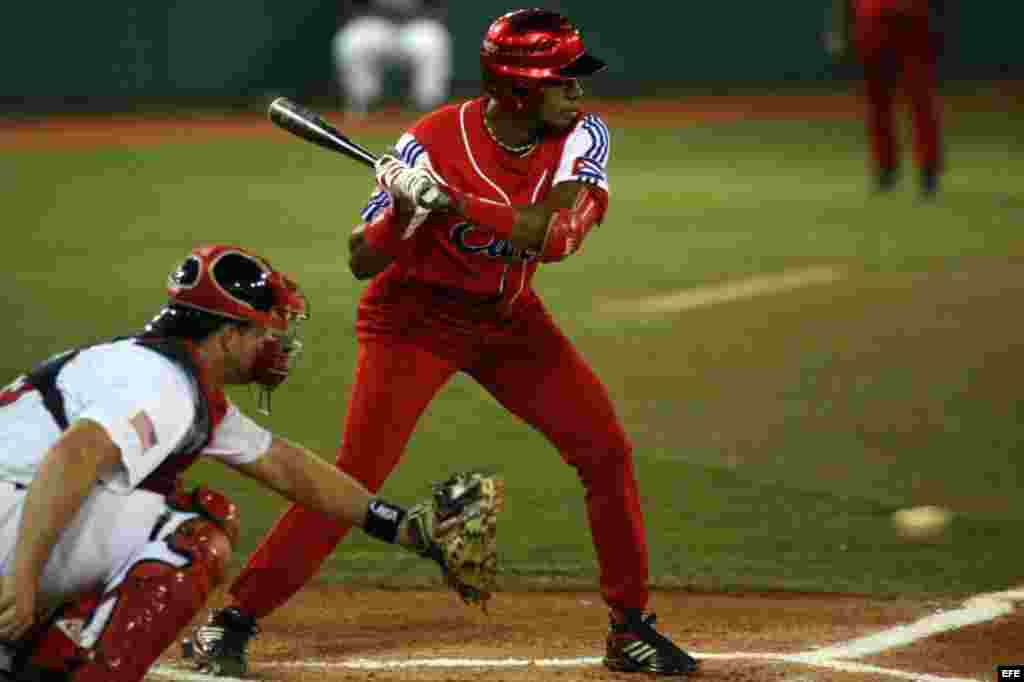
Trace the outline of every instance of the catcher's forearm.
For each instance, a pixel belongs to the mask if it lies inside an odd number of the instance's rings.
[[[305,449],[295,448],[298,452],[284,458],[287,463],[281,478],[286,486],[282,493],[304,507],[321,512],[343,523],[362,527],[367,507],[373,496],[364,487],[348,475]]]
[[[370,536],[388,543],[398,544],[414,551],[420,551],[422,540],[403,523],[408,513],[404,508],[379,499],[348,474],[328,464],[311,453],[309,459],[314,460],[316,466],[305,472],[294,489],[294,501],[332,516],[344,523],[359,527]]]
[[[263,457],[238,467],[243,473],[261,482],[290,500],[308,509],[317,511],[343,524],[360,527],[373,537],[417,550],[417,538],[401,525],[407,514],[405,509],[378,499],[357,480],[304,448],[276,436],[270,449]]]

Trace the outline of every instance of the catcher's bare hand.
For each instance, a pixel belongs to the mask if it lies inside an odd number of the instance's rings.
[[[421,555],[435,560],[441,567],[445,580],[467,604],[479,605],[484,611],[496,585],[497,565],[496,540],[496,516],[503,509],[504,497],[503,481],[499,478],[478,472],[468,472],[455,475],[445,481],[432,485],[432,496],[411,508],[402,524],[408,525],[410,535],[417,539],[415,551]]]

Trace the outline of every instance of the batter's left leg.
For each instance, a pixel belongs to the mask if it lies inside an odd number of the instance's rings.
[[[498,348],[488,362],[470,372],[502,405],[542,433],[557,449],[565,461],[576,469],[584,487],[588,518],[600,568],[601,590],[606,603],[614,609],[645,609],[648,599],[648,556],[644,525],[632,459],[632,447],[620,424],[606,389],[581,356],[545,313],[537,315],[525,334]]]
[[[654,616],[642,613],[648,601],[648,559],[644,527],[630,444],[616,416],[607,391],[584,360],[539,305],[516,334],[511,334],[507,343],[496,344],[488,358],[471,372],[505,407],[544,434],[559,451],[566,462],[575,467],[584,486],[588,518],[600,566],[600,583],[603,597],[611,609],[604,664],[612,671],[678,675],[696,671],[699,662],[654,629]]]

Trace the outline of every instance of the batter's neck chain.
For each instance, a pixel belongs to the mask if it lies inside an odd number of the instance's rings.
[[[521,145],[511,145],[501,141],[492,126],[485,111],[483,115],[483,120],[484,126],[490,137],[500,148],[514,155],[520,156],[524,156],[532,152],[539,142],[535,137]]]

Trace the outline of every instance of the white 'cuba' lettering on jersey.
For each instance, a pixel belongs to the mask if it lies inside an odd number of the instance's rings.
[[[578,123],[567,139],[559,165],[553,180],[553,185],[568,181],[581,182],[599,187],[607,192],[609,188],[607,172],[610,142],[610,133],[605,123],[597,115],[587,114]]]

